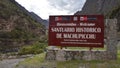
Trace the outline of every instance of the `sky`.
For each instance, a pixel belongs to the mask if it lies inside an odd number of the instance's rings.
[[[35,13],[43,19],[48,19],[49,17],[49,15],[72,15],[79,10],[81,10],[86,0],[15,0],[29,11],[32,12],[34,12]]]

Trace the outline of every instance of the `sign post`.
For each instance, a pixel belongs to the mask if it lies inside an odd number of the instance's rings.
[[[89,48],[98,47],[104,47],[104,19],[103,15],[66,15],[62,16],[50,16],[49,21],[50,22],[49,25],[49,46],[54,46],[69,47],[91,47]]]

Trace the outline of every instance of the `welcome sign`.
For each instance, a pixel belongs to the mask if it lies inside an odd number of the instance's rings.
[[[104,45],[104,19],[103,15],[66,15],[62,16],[50,16],[49,19],[49,46],[60,46],[65,47],[63,46],[72,47],[103,47]]]

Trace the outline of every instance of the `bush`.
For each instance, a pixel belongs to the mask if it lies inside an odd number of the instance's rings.
[[[109,18],[111,19],[117,17],[115,16],[119,16],[120,9],[120,5],[119,7],[117,7],[111,11]]]
[[[20,49],[18,53],[19,55],[32,54],[38,54],[43,53],[46,47],[46,44],[44,43],[36,42],[36,43],[30,46],[24,46]]]

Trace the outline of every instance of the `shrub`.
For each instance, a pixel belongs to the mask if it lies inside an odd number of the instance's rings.
[[[116,17],[116,15],[117,17],[120,11],[120,6],[118,7],[115,8],[115,10],[114,8],[110,14],[109,18],[111,18],[111,19]]]
[[[37,42],[32,45],[28,46],[24,46],[20,49],[18,54],[20,55],[31,54],[38,54],[43,53],[46,47],[46,44],[44,43]]]

